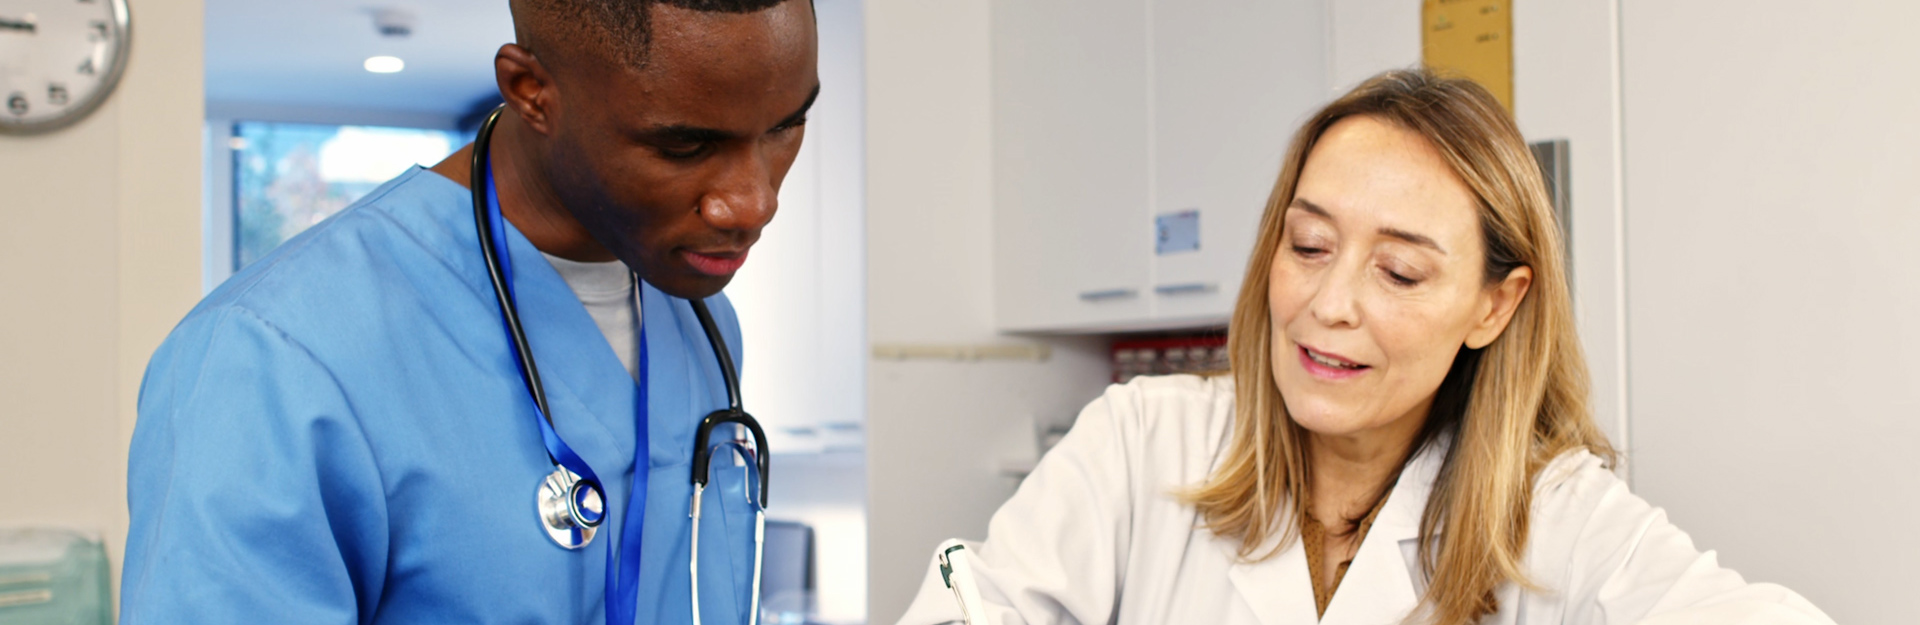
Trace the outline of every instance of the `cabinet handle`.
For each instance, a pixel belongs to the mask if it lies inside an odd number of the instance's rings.
[[[1157,295],[1177,295],[1211,293],[1217,290],[1217,284],[1208,282],[1193,282],[1191,283],[1184,283],[1157,285],[1154,289]]]
[[[1097,301],[1136,297],[1138,293],[1137,289],[1127,288],[1116,288],[1112,289],[1098,290],[1081,292],[1078,297],[1083,301]]]

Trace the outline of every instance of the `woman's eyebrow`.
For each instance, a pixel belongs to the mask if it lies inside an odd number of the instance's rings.
[[[1332,220],[1332,216],[1325,209],[1310,201],[1296,196],[1290,204],[1290,208],[1297,208],[1326,219]]]
[[[1424,235],[1390,227],[1382,227],[1377,231],[1381,235],[1401,240],[1408,243],[1430,248],[1446,256],[1447,251],[1430,238]]]
[[[1447,251],[1430,237],[1401,229],[1389,227],[1382,227],[1377,232],[1382,235],[1416,245],[1430,248],[1446,256]],[[1295,197],[1290,204],[1290,208],[1296,208],[1329,220],[1333,219],[1328,211],[1316,204],[1303,198]]]

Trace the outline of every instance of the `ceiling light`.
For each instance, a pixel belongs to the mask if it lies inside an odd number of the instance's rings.
[[[399,72],[403,70],[405,65],[403,60],[397,57],[389,56],[375,56],[365,59],[364,68],[369,72],[386,74]]]

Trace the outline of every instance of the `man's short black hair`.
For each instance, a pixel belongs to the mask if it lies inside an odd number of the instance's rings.
[[[650,14],[656,4],[703,12],[752,13],[778,5],[787,0],[512,0],[516,34],[520,44],[535,52],[558,45],[571,45],[601,52],[635,70],[647,64],[651,39]]]

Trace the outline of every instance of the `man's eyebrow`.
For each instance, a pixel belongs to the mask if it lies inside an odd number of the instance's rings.
[[[678,124],[672,124],[645,128],[633,133],[633,137],[643,142],[659,144],[683,144],[716,143],[738,138],[735,133],[717,129]],[[792,125],[803,119],[815,102],[820,92],[820,86],[816,84],[809,96],[800,108],[777,124],[776,128]]]
[[[1392,227],[1382,227],[1377,232],[1382,235],[1416,245],[1430,248],[1444,255],[1448,252],[1434,240],[1428,236]],[[1331,215],[1323,208],[1307,200],[1296,197],[1290,206],[1326,219],[1332,220]]]
[[[633,133],[633,137],[644,143],[667,145],[680,145],[724,142],[735,137],[734,133],[716,129],[679,124],[672,124],[645,128]]]
[[[820,84],[816,84],[805,101],[798,110],[785,118],[781,122],[775,126],[777,128],[789,126],[798,122],[806,116],[810,109],[814,104],[821,90]]]

